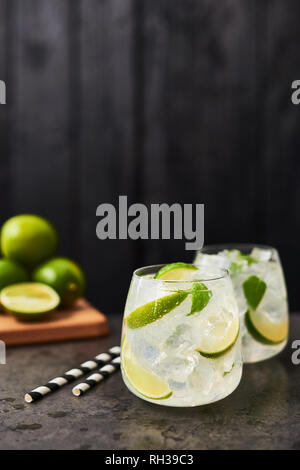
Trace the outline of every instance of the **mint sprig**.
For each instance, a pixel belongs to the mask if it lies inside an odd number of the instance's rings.
[[[259,262],[256,259],[249,255],[243,254],[244,253],[239,253],[238,256],[239,259],[247,261],[248,265],[249,266],[253,264]]]
[[[253,310],[256,310],[262,299],[264,295],[267,288],[267,284],[263,280],[257,276],[252,275],[243,283],[243,288],[244,294],[246,298],[248,306]]]
[[[244,265],[243,263],[239,263],[236,261],[232,261],[229,266],[229,270],[231,275],[234,275],[242,271],[244,267]],[[246,261],[248,266],[250,266],[253,264],[258,262],[256,259],[249,255],[244,254],[239,252],[237,255],[237,260],[244,261]]]
[[[205,308],[209,302],[212,296],[212,291],[207,288],[205,284],[201,283],[194,283],[191,290],[192,298],[192,304],[190,313],[187,314],[187,316],[191,315],[197,312],[199,312]]]

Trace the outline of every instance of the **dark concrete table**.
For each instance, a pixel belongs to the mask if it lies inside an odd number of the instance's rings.
[[[232,395],[215,404],[189,409],[167,408],[142,401],[131,394],[123,384],[120,372],[80,398],[72,397],[70,385],[32,405],[23,403],[24,393],[98,353],[119,342],[121,317],[115,316],[110,318],[112,333],[108,338],[60,344],[13,348],[8,350],[7,365],[0,365],[0,449],[219,449],[300,449],[300,366],[293,365],[291,359],[291,344],[294,339],[300,339],[300,314],[292,317],[290,339],[285,351],[275,358],[259,364],[246,365],[240,386]]]

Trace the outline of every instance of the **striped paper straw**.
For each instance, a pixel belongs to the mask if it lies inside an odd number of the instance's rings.
[[[101,367],[97,373],[95,373],[88,377],[86,381],[75,386],[72,390],[73,395],[79,397],[93,387],[115,372],[120,369],[120,356],[114,359],[111,363]]]
[[[61,376],[55,378],[51,380],[45,385],[36,388],[30,392],[25,395],[25,400],[27,403],[31,403],[42,398],[46,395],[57,390],[67,384],[75,380],[81,376],[90,372],[100,366],[105,366],[120,355],[120,346],[114,346],[104,353],[99,354],[92,360],[87,361],[83,363],[77,368],[72,369],[68,371]]]

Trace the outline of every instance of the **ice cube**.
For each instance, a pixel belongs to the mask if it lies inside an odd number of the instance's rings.
[[[287,313],[288,313],[287,308],[287,301],[286,297],[282,295],[277,291],[269,287],[266,292],[266,293],[258,308],[266,313],[268,316],[276,321],[286,317]]]
[[[186,324],[179,324],[175,329],[172,334],[168,337],[164,345],[164,346],[168,352],[172,351],[182,352],[189,346],[192,336],[192,330],[190,325]]]
[[[193,353],[185,356],[173,355],[169,354],[164,358],[157,363],[157,371],[160,376],[169,382],[172,381],[179,383],[185,383],[192,372],[198,363],[198,357],[195,356],[199,353]]]
[[[236,357],[236,348],[231,348],[224,356],[220,358],[220,367],[223,372],[227,373],[231,371],[233,367]]]
[[[251,254],[249,255],[258,261],[264,262],[268,262],[271,259],[272,255],[272,251],[267,249],[263,249],[256,247],[251,251]]]
[[[159,349],[155,345],[151,344],[141,335],[135,334],[131,332],[128,335],[128,336],[134,355],[138,358],[142,365],[147,366],[153,366],[160,358],[161,353]]]
[[[194,262],[194,263],[198,268],[203,267],[212,268],[212,269],[216,268],[227,269],[228,267],[228,261],[226,257],[223,254],[211,255],[199,252],[198,253]]]
[[[204,358],[199,354],[199,366],[195,367],[192,373],[189,378],[189,383],[190,387],[199,393],[199,392],[205,395],[209,395],[215,385],[219,375],[215,368],[214,359],[210,359]]]

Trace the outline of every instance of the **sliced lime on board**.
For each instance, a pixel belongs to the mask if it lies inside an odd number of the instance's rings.
[[[180,280],[190,280],[192,271],[198,271],[198,268],[191,264],[180,262],[172,263],[164,266],[158,271],[154,277],[154,279],[167,280],[173,281]]]
[[[145,304],[139,307],[132,312],[127,316],[125,320],[128,328],[133,329],[143,327],[149,324],[158,320],[170,312],[181,304],[187,297],[188,293],[184,292],[178,292],[156,299]]]
[[[172,395],[172,391],[169,388],[168,384],[152,373],[141,366],[133,353],[129,344],[126,339],[123,341],[122,352],[121,350],[122,365],[125,375],[129,382],[136,391],[145,397],[154,400],[160,400],[168,398]]]
[[[16,284],[7,287],[2,290],[0,296],[0,302],[6,309],[22,320],[38,320],[46,314],[56,308],[60,302],[60,297],[52,288],[46,285],[38,283],[22,283]]]
[[[251,336],[257,341],[263,344],[270,344],[268,345],[278,344],[282,342],[287,339],[288,333],[288,319],[284,318],[277,321],[272,320],[263,310],[257,310],[253,311],[249,309],[245,315],[245,324]]]

